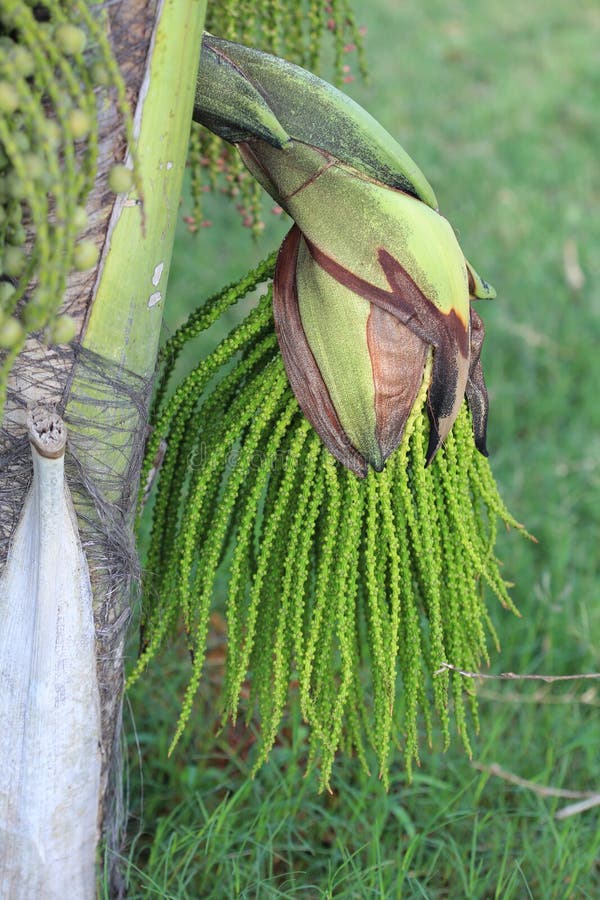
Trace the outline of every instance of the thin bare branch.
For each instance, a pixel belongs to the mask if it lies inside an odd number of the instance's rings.
[[[506,703],[533,703],[541,705],[579,705],[600,708],[600,700],[596,688],[590,688],[581,693],[568,693],[557,695],[550,694],[548,690],[541,688],[530,693],[519,693],[512,691],[495,691],[483,687],[478,693],[478,699]]]
[[[555,815],[555,819],[561,820],[588,810],[597,806],[600,806],[600,794],[596,794],[596,795],[566,806],[557,811]]]
[[[498,777],[510,783],[527,789],[543,797],[556,797],[589,801],[594,800],[593,805],[600,802],[600,793],[587,791],[577,791],[544,785],[523,778],[502,768],[499,764],[495,763],[488,765],[475,761],[471,762],[472,767],[478,770]]]
[[[459,668],[449,663],[442,663],[442,667],[433,674],[438,675],[447,670],[453,671],[465,677],[474,679],[497,680],[520,680],[541,681],[546,683],[550,683],[562,681],[568,681],[592,679],[600,679],[600,673],[588,673],[569,675],[518,674],[511,672],[507,672],[496,674],[488,674],[466,671]]]

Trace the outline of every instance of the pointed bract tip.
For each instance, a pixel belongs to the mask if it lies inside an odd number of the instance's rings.
[[[493,286],[479,275],[466,258],[465,262],[467,270],[469,290],[470,296],[475,299],[495,299],[497,295]]]

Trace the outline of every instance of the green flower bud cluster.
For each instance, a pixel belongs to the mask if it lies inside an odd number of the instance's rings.
[[[52,343],[68,343],[76,334],[76,322],[59,312],[69,272],[93,268],[98,259],[98,247],[83,237],[87,224],[85,205],[95,179],[97,156],[97,86],[114,87],[131,146],[133,131],[123,83],[112,53],[101,17],[93,16],[84,0],[69,4],[64,0],[49,0],[42,6],[19,0],[5,0],[0,11],[0,346],[4,351],[0,365],[0,410],[1,414],[8,373],[29,332],[42,332],[45,340]],[[110,184],[116,192],[130,189],[131,173],[126,187],[120,165]]]
[[[310,727],[309,765],[319,765],[323,786],[329,783],[335,756],[343,748],[355,752],[366,768],[369,746],[376,752],[381,777],[386,778],[393,746],[401,745],[407,772],[419,761],[420,735],[431,741],[433,714],[439,718],[444,746],[450,741],[451,720],[468,752],[470,728],[478,728],[473,682],[442,668],[445,661],[473,671],[488,659],[488,642],[498,643],[484,603],[484,584],[507,610],[514,610],[493,551],[498,519],[522,531],[499,497],[487,460],[474,448],[469,410],[463,403],[451,433],[428,469],[422,465],[430,437],[425,378],[399,444],[380,473],[371,469],[361,481],[331,456],[302,414],[287,379],[275,337],[270,284],[258,304],[172,392],[168,388],[179,350],[275,271],[273,255],[242,280],[209,299],[167,343],[161,354],[162,375],[142,477],[145,492],[153,476],[156,484],[143,609],[142,654],[129,680],[135,680],[182,621],[193,662],[175,742],[192,716],[195,693],[202,676],[211,612],[216,609],[227,621],[227,669],[221,704],[223,718],[236,718],[241,704],[247,718],[257,717],[261,728],[254,766],[265,760],[276,738],[294,679],[303,717]]]
[[[222,0],[208,4],[206,30],[225,39],[249,45],[280,55],[317,73],[322,63],[324,46],[333,44],[333,80],[337,83],[350,80],[350,61],[356,58],[356,67],[364,77],[366,72],[363,44],[363,29],[357,27],[350,0],[248,0]],[[202,199],[205,190],[218,190],[233,200],[244,224],[256,235],[264,228],[263,200],[256,184],[248,175],[238,156],[223,141],[203,128],[194,125],[191,132],[189,158],[193,204],[192,215],[185,218],[191,231],[203,224]]]

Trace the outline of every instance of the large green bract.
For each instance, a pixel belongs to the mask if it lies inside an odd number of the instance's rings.
[[[205,35],[194,117],[239,148],[243,160],[256,179],[293,218],[302,236],[292,231],[282,246],[275,279],[274,307],[277,332],[290,383],[305,414],[335,458],[363,477],[369,464],[379,471],[400,441],[422,377],[427,348],[434,348],[428,407],[431,427],[426,459],[430,463],[452,426],[465,394],[473,410],[476,446],[486,453],[487,395],[479,358],[484,326],[470,307],[470,299],[494,294],[466,261],[451,227],[436,209],[435,196],[421,172],[401,146],[363,110],[341,92],[302,69],[276,57]],[[478,347],[470,348],[472,325],[478,336]],[[353,300],[368,300],[368,309]]]

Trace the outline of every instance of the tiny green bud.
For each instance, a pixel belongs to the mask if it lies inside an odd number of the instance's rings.
[[[31,144],[28,135],[23,130],[17,130],[13,135],[13,140],[15,144],[19,151],[23,153],[27,153],[30,149]]]
[[[0,112],[7,114],[13,113],[19,107],[19,95],[16,89],[8,81],[2,80],[0,82]]]
[[[13,202],[8,209],[7,216],[7,224],[12,226],[16,226],[22,223],[22,207],[20,202]]]
[[[75,269],[79,271],[84,271],[90,269],[96,264],[98,256],[98,250],[93,242],[88,240],[83,240],[75,248],[73,260]]]
[[[25,327],[28,332],[38,331],[44,327],[48,318],[47,310],[37,302],[39,298],[33,297],[28,303],[23,312],[23,322]]]
[[[23,160],[26,170],[30,178],[36,180],[42,177],[46,170],[43,159],[38,154],[32,153],[27,153]]]
[[[63,23],[55,29],[54,36],[59,50],[66,55],[72,55],[81,54],[85,48],[86,44],[86,33],[80,28],[68,23]]]
[[[47,341],[51,344],[67,344],[75,337],[76,331],[76,322],[70,315],[61,315],[52,322],[48,330]]]
[[[24,333],[22,326],[15,318],[9,317],[0,327],[0,347],[7,349],[11,349],[15,347],[23,337]]]
[[[7,306],[15,292],[15,287],[8,281],[2,281],[0,284],[0,311]]]
[[[3,264],[4,273],[12,277],[18,277],[22,273],[25,262],[25,253],[18,247],[7,246],[4,251]]]
[[[48,144],[53,148],[59,145],[61,141],[62,135],[60,127],[54,119],[46,119],[41,129],[44,136]]]
[[[69,113],[68,120],[68,125],[71,136],[74,140],[82,140],[87,136],[91,128],[91,124],[89,116],[81,109],[75,108]]]
[[[122,164],[113,165],[109,173],[108,182],[110,189],[116,193],[124,193],[130,190],[133,183],[133,178],[131,169]]]
[[[26,239],[26,232],[21,223],[10,227],[7,234],[7,242],[13,246],[20,246],[24,244]]]
[[[110,81],[109,73],[106,67],[103,63],[97,61],[92,64],[90,71],[91,78],[94,84],[100,86],[106,86]]]
[[[35,67],[33,56],[25,47],[15,45],[10,54],[10,61],[15,72],[25,78],[29,77],[33,74]]]
[[[26,187],[23,181],[15,175],[11,175],[6,179],[5,190],[8,197],[14,200],[21,201],[26,195]]]
[[[85,228],[87,224],[88,220],[87,214],[84,207],[80,206],[75,208],[73,215],[73,223],[78,233],[82,232]]]

